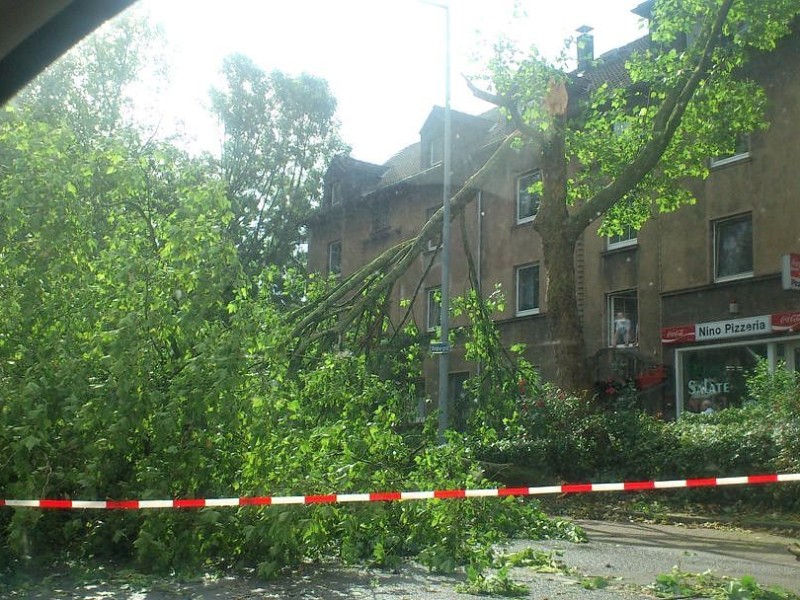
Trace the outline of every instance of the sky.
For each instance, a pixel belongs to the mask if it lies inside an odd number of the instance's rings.
[[[172,85],[158,104],[164,122],[182,119],[197,148],[219,151],[219,133],[207,109],[209,88],[218,79],[223,57],[236,51],[245,54],[266,70],[279,69],[293,75],[306,72],[326,79],[337,101],[343,139],[352,147],[352,157],[381,164],[405,146],[418,141],[419,131],[432,107],[445,104],[445,10],[416,0],[140,0],[138,8],[162,27],[169,47]],[[478,115],[492,107],[472,97],[461,74],[480,73],[480,56],[486,56],[492,42],[503,34],[517,41],[523,47],[535,46],[547,56],[555,57],[580,25],[593,26],[596,55],[639,37],[643,32],[639,18],[629,12],[643,0],[449,0],[451,17],[451,108]]]

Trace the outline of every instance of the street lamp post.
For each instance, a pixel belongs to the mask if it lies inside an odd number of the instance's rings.
[[[451,171],[451,115],[450,98],[451,76],[450,5],[430,0],[420,0],[421,2],[443,9],[445,14],[445,84],[443,182],[443,213],[441,263],[441,299],[440,336],[441,348],[439,356],[439,411],[438,434],[440,444],[445,442],[445,433],[449,425],[449,306],[450,252],[450,215]]]

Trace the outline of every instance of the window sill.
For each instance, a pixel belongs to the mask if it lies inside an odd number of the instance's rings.
[[[622,252],[633,251],[638,250],[638,241],[633,241],[635,242],[624,244],[619,244],[612,247],[607,247],[601,254],[604,256],[617,254]]]
[[[524,317],[536,315],[540,314],[540,310],[541,309],[538,308],[534,309],[526,310],[522,311],[518,311],[515,313],[515,317]]]
[[[725,283],[742,280],[751,279],[754,277],[754,273],[751,271],[744,273],[722,277],[715,278],[714,281],[715,284],[721,283]]]
[[[520,221],[516,221],[512,226],[512,230],[520,228],[532,227],[535,221],[535,217]]]
[[[712,171],[724,167],[750,161],[751,157],[749,152],[742,153],[719,159],[711,159],[710,162],[709,167]]]

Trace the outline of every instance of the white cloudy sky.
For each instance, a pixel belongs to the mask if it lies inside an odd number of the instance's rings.
[[[166,120],[177,116],[184,119],[200,145],[212,150],[217,138],[205,107],[208,89],[218,74],[223,56],[233,52],[243,52],[268,71],[275,68],[294,74],[305,71],[327,79],[338,102],[343,135],[358,159],[381,163],[397,151],[416,140],[420,128],[433,105],[444,103],[444,10],[413,0],[141,0],[140,8],[162,25],[172,52],[172,90],[159,104]],[[452,25],[452,108],[478,114],[490,107],[472,98],[459,73],[476,71],[474,56],[502,33],[538,47],[548,55],[556,56],[564,39],[573,35],[577,27],[586,24],[594,27],[596,54],[641,36],[639,19],[629,12],[643,0],[450,0]]]

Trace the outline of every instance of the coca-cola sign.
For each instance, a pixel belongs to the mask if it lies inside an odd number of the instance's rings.
[[[780,332],[793,332],[800,331],[800,312],[783,312],[774,314],[771,317],[773,331]]]
[[[695,325],[684,325],[682,326],[678,326],[662,328],[661,333],[661,338],[662,344],[669,345],[674,344],[694,342],[695,340]]]

